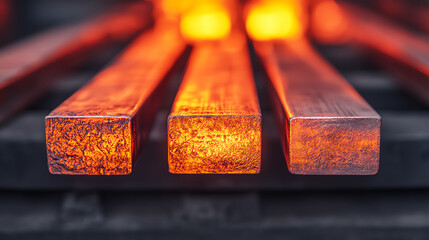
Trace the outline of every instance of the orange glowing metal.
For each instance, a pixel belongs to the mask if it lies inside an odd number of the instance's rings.
[[[93,56],[105,48],[130,38],[149,25],[151,21],[145,13],[149,12],[150,8],[145,4],[133,5],[118,9],[118,12],[111,12],[101,16],[91,21],[71,26],[63,27],[50,30],[24,41],[15,44],[0,51],[0,100],[0,122],[5,120],[19,110],[26,106],[43,93],[59,75],[78,66],[85,64]],[[132,19],[140,23],[128,25],[129,21],[123,21],[123,19]],[[120,22],[124,24],[112,26],[114,22]]]
[[[86,86],[72,96],[46,117],[46,134],[49,169],[51,173],[56,174],[115,175],[131,174],[132,167],[146,137],[158,106],[165,83],[165,77],[186,48],[175,28],[165,28],[157,29],[143,35],[132,44],[116,62],[98,75]]]
[[[261,156],[261,116],[255,87],[253,81],[252,72],[246,45],[231,41],[236,47],[216,43],[197,46],[193,51],[187,71],[168,120],[168,150],[169,172],[191,174],[199,173],[232,174],[259,173]]]
[[[398,80],[409,90],[424,101],[427,105],[429,102],[429,46],[428,42],[406,30],[400,28],[378,16],[355,6],[347,4],[342,5],[347,14],[354,30],[350,30],[350,34],[354,43],[371,51],[380,64],[396,75]]]
[[[270,79],[269,84],[281,132],[284,150],[290,172],[296,174],[345,175],[368,175],[378,173],[379,159],[380,117],[336,71],[317,55],[306,41],[301,40],[294,42],[277,42],[255,43],[256,50],[261,58]]]
[[[259,1],[249,4],[246,22],[246,28],[247,32],[252,39],[259,40],[282,39],[289,39],[300,38],[304,35],[305,29],[305,19],[303,16],[303,1],[293,0],[280,1],[278,0],[266,0],[264,1]]]
[[[208,3],[203,1],[196,4],[187,12],[183,14],[180,23],[180,27],[183,37],[191,41],[206,40],[214,40],[226,38],[229,34],[231,30],[231,17],[227,7],[226,6],[215,1],[209,1]]]
[[[313,37],[320,42],[325,43],[338,43],[345,42],[347,38],[348,23],[347,18],[342,10],[338,4],[333,0],[315,0],[313,8],[311,15],[310,22],[311,30]]]

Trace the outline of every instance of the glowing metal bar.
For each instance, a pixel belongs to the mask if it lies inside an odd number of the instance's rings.
[[[255,43],[256,50],[261,58],[270,80],[268,85],[270,87],[278,122],[280,127],[284,151],[287,160],[289,171],[294,174],[315,175],[368,175],[377,173],[379,164],[380,117],[336,71],[317,55],[308,43],[304,39],[296,42],[277,42]]]
[[[261,149],[261,116],[248,53],[244,41],[235,48],[227,45],[235,45],[227,39],[225,45],[216,43],[197,46],[193,52],[182,84],[177,96],[168,120],[168,152],[169,172],[191,174],[199,173],[232,174],[259,173],[260,169]]]
[[[349,18],[353,31],[350,31],[354,43],[370,51],[377,62],[395,75],[402,85],[404,86],[427,104],[429,104],[429,43],[421,38],[396,26],[393,24],[369,12],[352,5],[344,4],[342,6],[346,11],[346,13]]]
[[[116,175],[130,174],[134,163],[148,134],[153,119],[157,110],[166,81],[166,76],[184,51],[186,47],[176,30],[168,28],[169,29],[158,29],[143,35],[133,43],[117,61],[98,75],[86,86],[77,92],[46,117],[46,135],[49,169],[52,174]]]
[[[26,106],[43,93],[59,75],[73,68],[84,64],[95,54],[117,42],[129,39],[151,23],[147,14],[143,15],[150,10],[149,5],[132,5],[132,7],[120,8],[120,12],[112,12],[86,23],[50,30],[12,46],[0,50],[0,122],[3,121],[19,110]]]

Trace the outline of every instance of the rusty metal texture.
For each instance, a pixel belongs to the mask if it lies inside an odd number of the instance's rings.
[[[351,4],[341,4],[350,20],[351,25],[349,29],[355,29],[349,32],[352,38],[351,43],[356,45],[363,49],[366,49],[372,59],[395,76],[399,83],[403,85],[406,89],[419,98],[425,103],[429,105],[429,43],[421,37],[414,34],[370,12]]]
[[[268,84],[274,105],[289,171],[294,174],[311,175],[369,175],[377,173],[379,164],[380,117],[336,71],[318,55],[314,51],[306,40],[299,40],[291,42],[284,41],[270,42],[254,42],[255,48],[264,66],[268,76]]]
[[[147,4],[134,4],[125,6],[86,22],[74,25],[60,27],[46,31],[35,36],[0,50],[0,123],[21,109],[30,104],[46,90],[62,74],[86,63],[95,55],[113,44],[125,41],[136,35],[151,24],[151,18],[149,14],[151,7]]]
[[[93,175],[119,175],[130,174],[134,163],[148,134],[150,126],[158,108],[166,82],[166,77],[186,48],[186,44],[182,41],[173,27],[159,27],[154,30],[144,34],[135,41],[114,63],[99,74],[88,84],[54,110],[46,119],[46,139],[49,169],[52,174]]]
[[[261,115],[248,52],[244,39],[238,36],[225,40],[220,43],[202,43],[193,50],[183,82],[176,97],[173,107],[168,119],[168,157],[169,169],[170,173],[193,174],[207,173],[216,174],[250,174],[259,173],[261,157]]]

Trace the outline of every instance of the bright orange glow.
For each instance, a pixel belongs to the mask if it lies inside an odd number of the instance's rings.
[[[185,49],[185,45],[174,28],[155,29],[154,31],[144,34],[132,44],[116,62],[98,75],[87,85],[76,93],[57,108],[46,118],[46,140],[48,156],[49,169],[52,174],[109,175],[117,175],[130,174],[136,159],[150,128],[150,124],[156,112],[161,97],[163,82],[167,74]]]
[[[241,45],[239,40],[234,40],[234,48],[224,48],[227,44],[215,43],[196,46],[192,53],[187,71],[168,120],[168,152],[169,172],[174,173],[190,174],[203,173],[226,174],[245,174],[256,173],[260,172],[261,150],[261,116],[248,53],[245,44]]]
[[[314,7],[313,11],[311,15],[311,31],[313,35],[319,42],[328,43],[338,43],[346,41],[347,35],[347,28],[349,27],[347,18],[342,10],[334,0],[317,0]]]
[[[293,39],[302,37],[304,33],[305,23],[302,17],[302,2],[295,0],[287,0],[283,1],[271,0],[257,2],[259,3],[250,4],[246,22],[246,29],[249,35],[252,39],[259,40],[282,39]]]
[[[220,39],[224,38],[228,36],[231,30],[231,17],[228,11],[225,7],[220,4],[210,3],[200,3],[192,7],[192,9],[187,12],[182,17],[180,23],[180,27],[182,34],[186,39],[193,40],[213,40]]]
[[[268,85],[274,104],[275,111],[282,137],[283,147],[289,170],[292,174],[315,175],[369,175],[377,173],[379,164],[380,117],[337,72],[315,53],[310,44],[303,40],[291,42],[291,41],[255,43],[255,48],[267,71],[270,81]],[[284,68],[288,65],[293,67]]]

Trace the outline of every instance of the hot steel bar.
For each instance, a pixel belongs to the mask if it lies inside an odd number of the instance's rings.
[[[260,57],[270,79],[268,83],[281,132],[283,147],[289,170],[292,174],[313,175],[369,175],[377,173],[379,162],[380,117],[358,94],[340,75],[319,56],[304,39],[293,42],[282,41],[274,42],[255,42],[255,49]]]
[[[110,12],[89,22],[80,24],[53,29],[4,49],[0,51],[0,122],[5,120],[18,111],[29,104],[43,93],[60,74],[86,63],[94,55],[115,43],[127,40],[136,35],[151,23],[149,16],[150,6],[146,4],[133,5],[121,8],[116,12]]]
[[[379,64],[394,74],[403,86],[426,103],[429,104],[429,43],[420,37],[400,28],[368,11],[362,9],[350,4],[342,4],[343,9],[345,10],[351,25],[348,29],[353,29],[350,33],[353,43],[363,48],[368,50],[377,62]]]
[[[174,28],[159,28],[141,36],[121,55],[117,61],[98,75],[87,85],[63,103],[46,118],[46,139],[49,169],[52,174],[91,175],[119,175],[130,174],[134,163],[148,134],[153,119],[157,110],[166,83],[167,75],[184,51],[186,46]]]
[[[196,47],[192,54],[183,82],[177,95],[172,110],[168,119],[168,155],[169,169],[170,173],[195,174],[202,173],[225,174],[250,174],[259,173],[260,169],[261,149],[261,115],[256,90],[254,85],[251,67],[245,41],[231,39],[221,43],[206,43]]]

